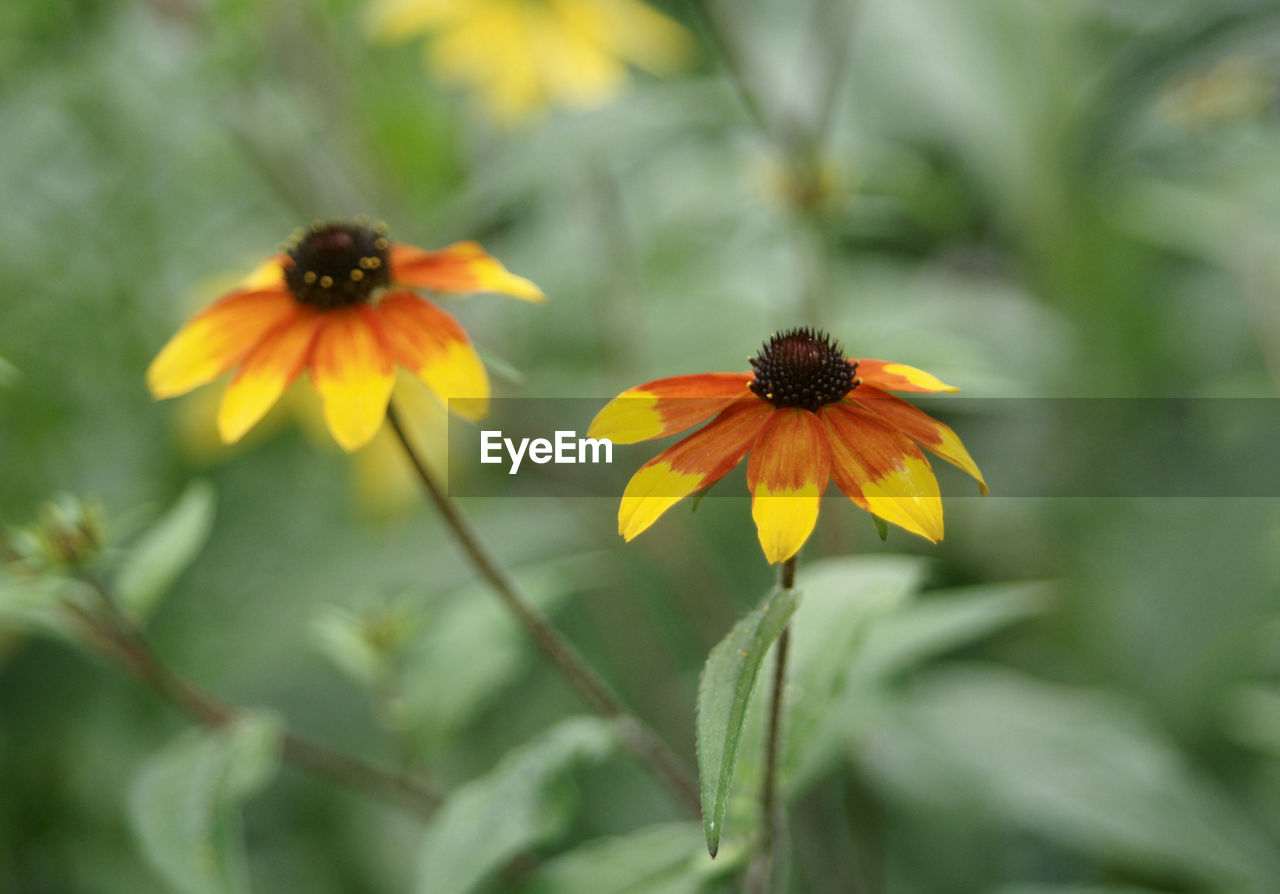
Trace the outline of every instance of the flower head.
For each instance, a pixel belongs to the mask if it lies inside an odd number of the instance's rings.
[[[297,234],[245,282],[188,321],[155,358],[147,373],[147,383],[155,398],[174,398],[237,368],[221,402],[217,427],[224,442],[235,442],[259,421],[305,368],[322,399],[327,427],[343,449],[353,450],[370,441],[382,423],[398,365],[419,376],[453,411],[473,420],[487,413],[489,388],[484,368],[464,330],[451,315],[419,296],[415,287],[443,292],[495,291],[531,301],[542,300],[543,294],[533,283],[511,273],[473,242],[461,242],[433,252],[389,240],[383,227],[358,222],[321,222]]]
[[[685,31],[667,16],[637,0],[377,0],[373,8],[373,33],[388,39],[401,39],[425,33],[434,37],[427,49],[428,64],[440,77],[476,88],[495,118],[507,124],[556,104],[587,108],[599,105],[619,92],[626,82],[628,63],[658,74],[672,71],[691,53],[691,42]]]
[[[801,548],[816,524],[820,499],[831,479],[857,506],[936,543],[943,535],[943,514],[937,481],[919,445],[972,475],[987,492],[981,473],[952,429],[887,391],[924,392],[956,390],[920,369],[880,360],[849,360],[826,334],[803,328],[774,335],[750,361],[754,372],[687,375],[657,380],[625,391],[606,406],[593,420],[589,436],[627,444],[676,434],[712,418],[712,422],[651,459],[629,480],[619,511],[619,533],[630,541],[679,500],[713,484],[749,455],[746,478],[752,495],[752,514],[765,555],[772,564],[788,559]]]

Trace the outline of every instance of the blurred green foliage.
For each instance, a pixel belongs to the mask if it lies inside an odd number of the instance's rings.
[[[430,246],[473,237],[551,296],[541,309],[480,297],[455,308],[481,348],[520,375],[495,376],[499,394],[602,398],[657,376],[736,368],[772,329],[816,322],[858,354],[920,365],[975,396],[1275,396],[1280,382],[1280,114],[1280,5],[1182,0],[742,2],[730,22],[745,76],[770,119],[768,137],[742,104],[693,5],[660,3],[700,38],[701,60],[686,76],[641,82],[603,108],[498,129],[422,70],[419,47],[370,44],[356,0],[12,0],[0,12],[0,449],[0,520],[21,526],[56,492],[94,496],[103,506],[112,562],[153,546],[132,577],[139,615],[172,665],[237,704],[268,706],[293,728],[361,754],[419,769],[457,796],[426,826],[411,816],[275,766],[263,730],[206,734],[103,662],[31,632],[26,612],[48,596],[6,576],[0,593],[0,893],[208,890],[170,857],[205,832],[243,831],[243,858],[216,878],[262,891],[433,891],[428,856],[481,891],[729,891],[749,846],[761,711],[748,718],[720,858],[707,861],[698,828],[582,714],[584,707],[501,617],[431,513],[363,516],[350,489],[349,460],[291,428],[214,461],[183,450],[180,403],[152,403],[141,378],[152,355],[190,312],[311,218],[371,212],[403,240]],[[1127,894],[1280,891],[1280,510],[1275,499],[1045,499],[972,496],[945,476],[947,539],[935,549],[893,528],[884,544],[862,511],[830,498],[800,564],[793,715],[797,739],[786,752],[792,891],[915,894]],[[697,678],[708,653],[771,586],[738,479],[729,479],[692,514],[680,506],[629,546],[614,537],[614,500],[468,500],[463,509],[587,657],[692,765]],[[976,455],[987,474],[1070,458],[1069,437]],[[167,828],[165,799],[191,796],[209,809]],[[208,771],[195,796],[165,790],[197,764]],[[1132,434],[1121,427],[1090,434],[1123,456]],[[491,802],[512,773],[523,785],[505,812]],[[807,143],[829,94],[833,112],[822,139]],[[653,452],[619,447],[615,462],[639,464]]]

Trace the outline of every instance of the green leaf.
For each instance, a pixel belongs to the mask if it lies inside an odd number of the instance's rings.
[[[854,672],[857,677],[867,681],[883,679],[907,669],[924,663],[932,657],[977,641],[1003,628],[1042,613],[1049,607],[1052,585],[1044,582],[1017,582],[976,586],[936,592],[881,620],[857,657]]]
[[[782,784],[787,790],[798,791],[822,774],[843,750],[847,725],[832,715],[832,707],[846,688],[856,653],[865,647],[868,631],[905,606],[924,581],[927,563],[916,557],[874,556],[822,560],[798,571],[805,594],[805,608],[792,622],[790,661],[785,703],[786,723],[782,764]]]
[[[709,877],[720,872],[704,852],[697,823],[683,822],[646,827],[625,835],[589,841],[545,864],[519,889],[519,894],[696,894],[706,886]]]
[[[691,504],[691,513],[696,512],[701,503],[716,485],[720,481],[715,481],[705,487],[701,488],[692,495]]]
[[[215,504],[214,488],[208,482],[199,480],[191,483],[171,509],[143,534],[122,562],[116,581],[116,590],[122,609],[139,622],[147,617],[157,602],[191,563],[204,545],[212,529]]]
[[[63,609],[63,602],[70,600],[83,604],[91,601],[91,595],[82,584],[53,574],[30,577],[10,577],[0,573],[0,628],[26,634],[41,635],[75,641],[80,633],[71,614]]]
[[[350,680],[371,691],[385,678],[388,672],[387,656],[379,650],[365,633],[365,620],[360,615],[339,607],[326,606],[312,620],[309,631],[312,645]]]
[[[1280,757],[1280,690],[1270,684],[1251,683],[1237,685],[1226,695],[1223,713],[1223,728],[1225,733],[1240,744],[1275,758]]]
[[[395,706],[402,727],[419,732],[428,748],[452,743],[457,732],[527,665],[532,648],[522,627],[484,585],[470,585],[450,594],[434,606],[430,622],[405,650],[400,697]],[[550,615],[574,593],[599,578],[599,556],[587,554],[518,568],[512,574],[532,605]]]
[[[601,718],[567,719],[531,741],[509,752],[491,772],[457,789],[429,822],[419,853],[415,894],[461,894],[470,891],[518,854],[556,839],[565,832],[574,812],[574,794],[568,772],[576,765],[601,760],[614,749],[617,739],[614,724]]]
[[[227,727],[213,730],[191,729],[146,761],[132,788],[128,807],[132,826],[152,867],[177,891],[187,894],[242,894],[251,890],[240,826],[239,806],[270,781],[279,765],[282,732],[278,719],[264,712],[243,716]]]
[[[0,358],[0,386],[5,387],[13,387],[20,377],[19,371],[13,366],[2,358]]]
[[[1111,885],[1057,885],[1017,884],[997,889],[990,894],[1161,894],[1154,889],[1133,887],[1126,885],[1121,886]]]
[[[727,636],[713,648],[704,667],[699,686],[697,706],[697,745],[705,835],[709,853],[713,858],[717,854],[726,809],[731,791],[737,753],[751,696],[759,670],[771,646],[781,633],[799,604],[800,595],[797,591],[775,588],[758,607],[737,623]]]
[[[885,520],[871,513],[871,517],[881,542],[887,542],[889,531],[888,524]]]
[[[1032,832],[1057,845],[1105,862],[1119,876],[1183,878],[1189,890],[1272,891],[1280,874],[1280,857],[1274,844],[1213,779],[1203,776],[1165,734],[1145,720],[1142,709],[1106,691],[1048,683],[1014,671],[970,665],[937,670],[902,697],[862,751],[870,763],[863,772],[889,789],[890,796],[939,817],[953,816],[978,829],[997,823]]]

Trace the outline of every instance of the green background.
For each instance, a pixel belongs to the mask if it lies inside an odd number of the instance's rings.
[[[217,519],[206,546],[152,617],[149,630],[172,665],[237,704],[270,706],[306,733],[368,756],[416,763],[446,790],[487,774],[506,752],[583,709],[573,693],[495,618],[461,619],[448,648],[392,686],[363,687],[329,657],[323,630],[370,611],[414,640],[488,600],[439,521],[426,509],[370,513],[353,493],[350,459],[288,424],[229,458],[199,459],[179,446],[179,402],[153,403],[142,382],[149,359],[222,278],[250,268],[298,224],[366,212],[387,221],[395,238],[430,247],[472,237],[550,296],[541,308],[485,295],[451,306],[497,371],[496,395],[606,399],[632,384],[681,373],[738,369],[772,330],[813,322],[833,333],[850,353],[920,365],[973,396],[1274,397],[1280,381],[1280,115],[1280,7],[1261,3],[945,0],[732,4],[730,39],[773,132],[765,134],[727,78],[698,11],[674,0],[663,6],[697,35],[700,55],[683,77],[639,81],[607,107],[495,128],[465,93],[429,79],[416,44],[378,45],[364,38],[360,5],[346,0],[111,3],[104,0],[16,0],[0,9],[0,355],[17,371],[0,379],[0,518],[24,524],[58,491],[97,497],[122,538],[202,476],[217,489]],[[895,529],[882,544],[867,516],[839,498],[828,499],[800,567],[834,556],[922,555],[925,589],[1053,579],[1048,604],[1024,617],[947,635],[844,718],[838,754],[792,798],[792,891],[1041,894],[1280,891],[1280,509],[1274,499],[978,499],[962,476],[943,474],[948,537],[937,548]],[[490,498],[462,505],[504,562],[534,566],[557,624],[692,766],[694,690],[705,655],[772,584],[744,498],[681,504],[629,546],[614,535],[614,499]],[[0,892],[170,891],[136,833],[129,805],[145,767],[188,724],[152,694],[69,644],[11,633],[0,648]],[[249,873],[256,891],[420,891],[421,821],[286,769],[243,807]],[[622,757],[586,761],[549,795],[559,818],[478,891],[534,885],[545,861],[597,839],[684,818],[665,792]],[[974,457],[988,472],[1069,462],[1072,439],[1052,434]],[[734,890],[702,866],[662,887],[545,881],[546,891]],[[1138,417],[1089,435],[1114,456],[1152,447]],[[788,177],[828,184],[816,203],[789,201]],[[831,123],[816,149],[809,139],[835,72]],[[640,465],[654,450],[619,447],[616,461]],[[850,44],[813,23],[850,21]],[[457,678],[493,673],[469,692]],[[746,493],[734,477],[716,495]]]

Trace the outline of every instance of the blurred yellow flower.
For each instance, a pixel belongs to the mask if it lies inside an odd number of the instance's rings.
[[[333,444],[327,430],[320,398],[302,382],[292,386],[258,426],[241,440],[227,445],[217,434],[215,423],[225,389],[226,385],[194,391],[181,401],[174,422],[176,439],[182,452],[197,463],[210,465],[226,461],[252,444],[275,434],[292,422],[319,445]],[[352,493],[360,510],[373,517],[387,517],[413,510],[420,505],[419,482],[399,443],[385,423],[366,445],[350,453]],[[397,374],[392,399],[411,437],[434,469],[446,470],[449,462],[447,412],[445,406],[426,386],[402,369]]]
[[[691,56],[693,44],[687,32],[676,22],[638,0],[372,0],[371,27],[376,38],[402,40],[425,34],[432,37],[426,48],[427,65],[440,78],[475,88],[494,118],[508,124],[553,105],[588,108],[600,105],[618,93],[626,83],[628,63],[657,75],[673,72]]]

